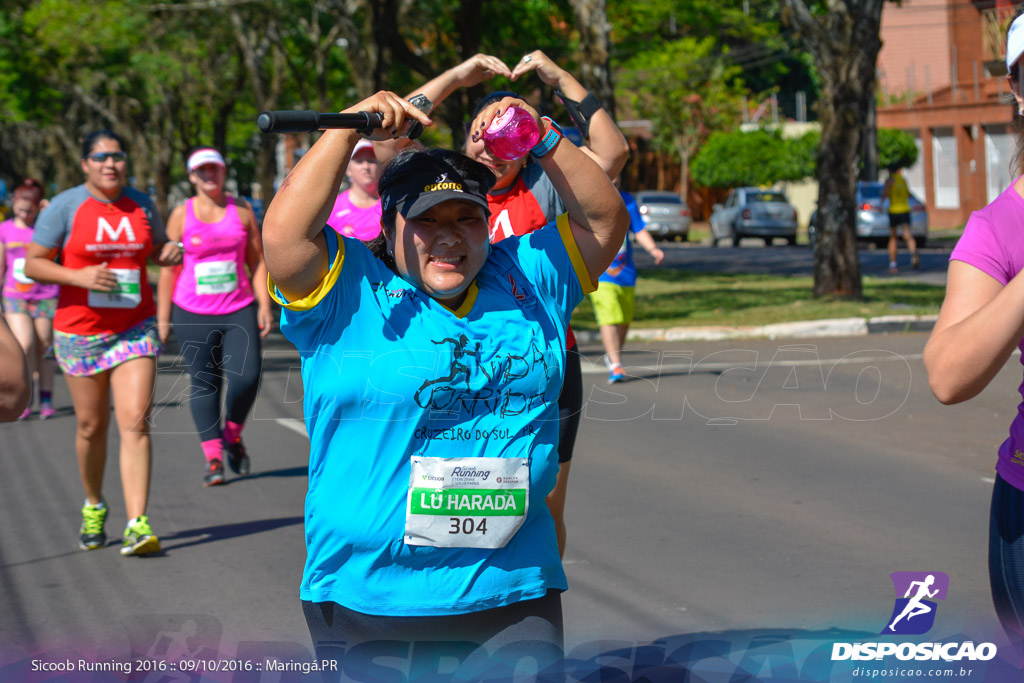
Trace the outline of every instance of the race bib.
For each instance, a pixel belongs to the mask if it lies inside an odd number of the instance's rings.
[[[235,261],[208,261],[210,262],[197,263],[194,268],[196,284],[196,294],[201,295],[225,294],[235,291],[238,286],[237,266]]]
[[[37,282],[26,276],[24,272],[25,268],[26,260],[25,258],[16,258],[13,262],[13,278],[17,283],[27,285],[33,285]]]
[[[524,458],[445,458],[414,456],[411,460],[411,471],[404,542],[409,545],[441,547],[500,548],[505,546],[523,524],[528,510],[530,473],[528,460]]]
[[[141,271],[137,269],[109,269],[117,279],[117,286],[109,292],[104,292],[89,290],[88,305],[95,308],[135,308],[141,304]]]

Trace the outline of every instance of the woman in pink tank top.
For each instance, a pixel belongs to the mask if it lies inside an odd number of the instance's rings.
[[[1011,160],[1016,178],[996,199],[971,215],[949,259],[945,299],[922,356],[932,393],[945,405],[958,404],[974,398],[992,383],[1016,350],[1024,351],[1024,224],[1024,7],[1019,7],[1008,30],[1006,48],[1007,85],[1014,98],[1017,112],[1011,127],[1016,141]],[[1010,642],[1010,648],[1000,647],[999,656],[1018,668],[1024,668],[1024,508],[1024,380],[1017,389],[1021,397],[1015,411],[1005,402],[1010,427],[996,453],[995,476],[991,493],[988,554],[989,582],[996,614]],[[987,404],[976,407],[974,420],[990,420]]]
[[[182,243],[185,257],[181,266],[163,268],[158,288],[158,331],[165,344],[173,327],[191,378],[190,406],[205,458],[204,483],[208,486],[224,483],[224,459],[235,474],[248,474],[251,462],[240,437],[244,422],[256,398],[262,360],[260,340],[270,334],[273,324],[261,238],[254,212],[247,202],[225,193],[226,165],[219,151],[202,147],[191,154],[186,165],[197,195],[172,211],[167,226],[168,239]],[[225,414],[221,414],[222,394]]]
[[[346,177],[350,184],[349,188],[338,195],[327,222],[333,228],[340,234],[367,242],[377,237],[381,230],[381,205],[377,185],[379,170],[379,165],[375,155],[373,144],[367,140],[361,140],[354,149],[346,173]]]
[[[14,190],[12,205],[14,218],[0,223],[0,281],[2,285],[2,312],[25,354],[33,381],[39,388],[40,419],[47,419],[57,415],[52,403],[52,388],[56,365],[52,355],[53,335],[53,321],[59,290],[58,285],[38,283],[25,275],[26,248],[31,241],[35,222],[43,205],[43,188],[39,182],[29,178]],[[18,419],[27,419],[31,414],[31,402]]]

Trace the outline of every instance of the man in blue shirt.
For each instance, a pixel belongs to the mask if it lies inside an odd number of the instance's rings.
[[[610,371],[608,384],[625,381],[626,377],[621,364],[621,353],[629,326],[634,319],[635,289],[637,273],[632,254],[633,249],[629,232],[636,240],[655,260],[655,265],[660,265],[665,255],[656,245],[652,237],[646,230],[635,199],[629,193],[619,190],[630,216],[630,227],[622,246],[606,272],[600,276],[598,289],[590,294],[606,355],[605,361]],[[621,181],[618,177],[613,183],[619,188]]]

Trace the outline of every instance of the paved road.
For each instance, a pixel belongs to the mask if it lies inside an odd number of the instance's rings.
[[[951,587],[928,639],[954,638],[963,633],[1001,643],[988,596],[986,565],[987,510],[995,451],[1013,414],[1020,366],[1005,369],[982,395],[964,407],[941,407],[929,394],[920,358],[925,336],[908,334],[784,343],[769,341],[632,345],[625,362],[636,380],[609,388],[594,345],[585,376],[586,407],[570,486],[566,564],[571,588],[564,598],[567,644],[577,662],[603,652],[602,663],[627,672],[662,664],[665,680],[679,680],[681,668],[664,664],[667,653],[690,664],[695,680],[729,680],[739,668],[772,680],[818,675],[815,680],[852,680],[848,662],[843,673],[813,673],[811,650],[832,640],[875,638],[893,609],[890,572],[904,570],[947,572]],[[161,364],[154,438],[156,465],[150,514],[166,552],[151,558],[121,558],[115,545],[88,554],[75,549],[81,490],[71,449],[75,423],[66,406],[58,420],[0,425],[0,680],[22,680],[31,661],[98,660],[128,655],[165,661],[201,656],[305,661],[310,645],[296,594],[303,561],[302,510],[308,447],[298,425],[301,391],[295,354],[280,342],[267,350],[263,385],[246,437],[254,459],[254,475],[211,490],[201,487],[202,459],[182,397],[186,377],[170,361]],[[125,522],[114,455],[105,478],[112,532]],[[70,405],[63,382],[58,379],[57,405]],[[233,680],[301,680],[251,674]],[[172,680],[135,673],[133,680]]]

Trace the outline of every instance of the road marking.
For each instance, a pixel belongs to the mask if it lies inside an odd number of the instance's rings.
[[[982,481],[987,484],[992,484],[996,483],[994,478],[985,477],[981,477],[981,481]]]
[[[923,359],[923,354],[917,354],[876,356],[834,359],[780,360],[773,359],[768,362],[755,364],[763,366],[768,365],[775,367],[820,366],[830,366],[879,362],[885,362],[919,360]],[[633,368],[640,370],[674,371],[686,371],[696,369],[703,371],[722,371],[736,368],[747,369],[751,368],[749,361],[738,361],[736,362],[718,362],[710,363],[698,362],[695,366],[691,364],[668,364],[657,367],[623,365],[624,369]],[[583,368],[582,374],[601,374],[609,372],[606,367],[596,365],[589,368]]]
[[[306,438],[309,438],[303,421],[304,420],[292,418],[278,418],[274,420],[282,426],[299,434]]]

